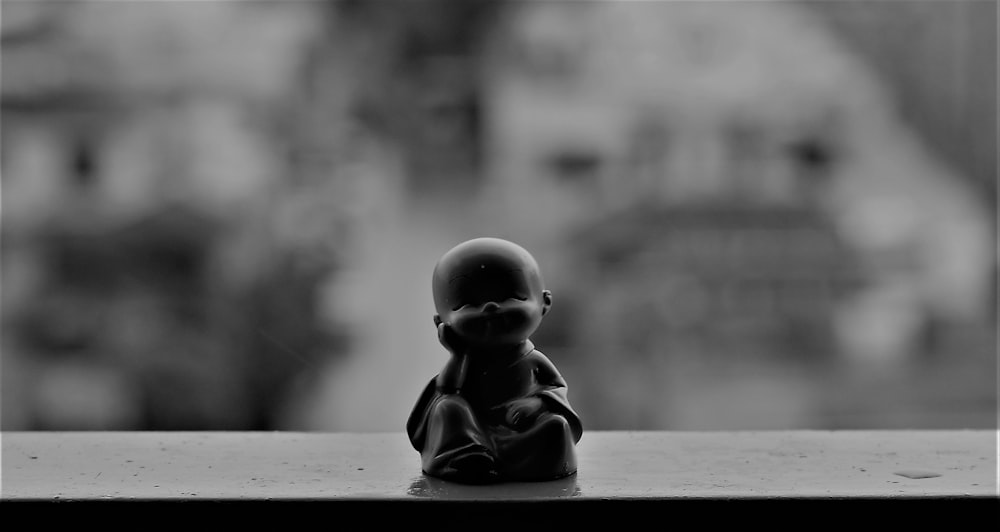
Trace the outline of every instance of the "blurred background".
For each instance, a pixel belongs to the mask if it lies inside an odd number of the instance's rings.
[[[555,304],[533,339],[569,381],[569,397],[588,429],[740,430],[756,429],[989,428],[997,423],[997,5],[994,1],[608,2],[584,1],[120,1],[3,1],[2,9],[2,430],[251,430],[400,431],[420,391],[447,360],[432,323],[431,271],[439,255],[468,237],[495,236],[517,241],[537,257]]]

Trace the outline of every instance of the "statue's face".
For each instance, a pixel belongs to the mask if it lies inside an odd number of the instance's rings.
[[[434,289],[435,302],[440,319],[471,345],[478,347],[500,347],[519,343],[527,339],[538,327],[551,302],[551,295],[543,289],[537,266],[518,258],[499,254],[475,254],[449,261],[443,271],[437,271]]]

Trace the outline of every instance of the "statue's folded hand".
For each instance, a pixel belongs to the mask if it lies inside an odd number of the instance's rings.
[[[526,426],[530,426],[542,411],[544,407],[541,397],[526,397],[511,401],[506,404],[505,424],[515,429],[520,429]]]

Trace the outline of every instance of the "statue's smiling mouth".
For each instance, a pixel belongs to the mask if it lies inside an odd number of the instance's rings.
[[[494,313],[481,316],[474,320],[470,325],[474,326],[475,330],[479,332],[482,337],[490,337],[507,332],[509,325],[508,313]]]
[[[482,320],[484,328],[484,332],[485,336],[492,336],[499,332],[504,332],[508,326],[508,321],[507,314],[496,314],[489,316],[485,316]]]
[[[499,336],[505,335],[519,328],[520,324],[525,321],[524,317],[521,312],[511,311],[498,311],[479,315],[467,319],[462,328],[471,336],[482,338],[493,338]]]

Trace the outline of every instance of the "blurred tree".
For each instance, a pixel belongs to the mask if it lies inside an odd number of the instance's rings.
[[[339,12],[344,26],[357,41],[365,43],[358,48],[375,52],[361,54],[371,71],[358,111],[368,126],[390,139],[402,149],[408,165],[409,173],[417,181],[411,184],[411,190],[421,195],[441,186],[452,187],[474,182],[479,175],[480,155],[482,139],[481,78],[480,63],[483,43],[508,3],[497,0],[418,0],[407,2],[375,0],[341,2]]]
[[[295,232],[281,231],[282,217],[303,193],[294,189],[282,136],[282,113],[288,109],[323,17],[317,3],[199,2],[17,2],[4,5],[3,64],[4,286],[20,286],[3,304],[4,429],[273,429],[281,426],[290,404],[322,362],[344,351],[336,322],[319,296],[336,273],[338,256],[328,254],[327,236],[338,223],[336,211],[298,221]]]

